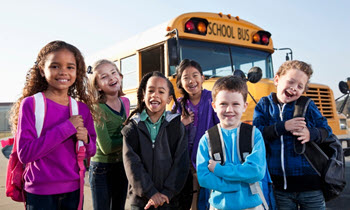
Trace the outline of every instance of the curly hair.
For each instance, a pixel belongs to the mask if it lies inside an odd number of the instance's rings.
[[[308,64],[302,61],[297,60],[293,60],[291,61],[287,61],[282,64],[279,68],[279,69],[276,74],[276,75],[280,76],[285,75],[288,70],[292,69],[296,69],[304,72],[308,77],[308,79],[310,79],[313,73],[313,71],[310,64]]]
[[[68,95],[84,103],[88,106],[93,117],[95,119],[97,118],[94,111],[93,106],[93,102],[90,96],[91,95],[87,76],[86,73],[86,66],[82,55],[79,49],[74,46],[63,41],[56,40],[49,43],[42,48],[39,52],[34,65],[30,68],[26,75],[26,79],[22,93],[22,95],[15,103],[12,108],[10,112],[10,117],[11,129],[14,135],[17,129],[19,107],[23,99],[27,97],[43,91],[47,90],[48,84],[45,78],[41,76],[40,71],[44,69],[47,56],[51,53],[57,52],[61,50],[65,49],[73,53],[76,60],[77,69],[76,74],[76,79],[74,83],[69,87],[68,91]]]
[[[182,109],[184,112],[185,116],[189,116],[189,113],[186,107],[186,102],[189,98],[189,94],[187,92],[183,87],[181,80],[183,72],[189,67],[192,67],[198,70],[202,77],[203,75],[202,69],[200,65],[200,64],[193,60],[187,59],[183,59],[180,64],[176,67],[176,84],[178,89],[183,96],[180,101],[180,105]]]
[[[150,72],[143,76],[143,77],[141,80],[139,87],[137,91],[137,104],[136,108],[132,111],[127,119],[124,123],[124,125],[127,125],[129,123],[132,116],[137,113],[141,113],[145,108],[146,106],[144,100],[143,102],[144,97],[144,93],[145,93],[148,80],[152,77],[157,77],[164,78],[167,82],[167,83],[169,90],[169,96],[172,96],[172,98],[174,101],[175,105],[175,109],[174,109],[170,112],[175,113],[177,113],[176,112],[178,105],[175,94],[174,88],[172,84],[161,72],[157,71],[152,71],[154,72]]]
[[[106,103],[106,96],[104,92],[102,91],[98,91],[97,80],[97,73],[96,73],[100,66],[105,64],[109,64],[113,66],[121,77],[122,79],[123,77],[123,75],[118,68],[115,63],[109,60],[105,59],[102,59],[97,61],[92,65],[91,69],[91,73],[89,73],[90,88],[94,98],[99,102],[97,103]],[[118,95],[119,97],[125,95],[122,89],[122,85],[119,90]]]

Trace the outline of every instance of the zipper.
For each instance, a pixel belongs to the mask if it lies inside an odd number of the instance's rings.
[[[281,165],[283,174],[284,184],[284,188],[286,191],[287,187],[287,184],[285,168],[284,159],[284,145],[283,136],[282,134],[280,138],[281,144]],[[283,112],[285,105],[284,103],[281,109],[281,106],[278,104],[279,109],[280,113],[280,118],[282,122],[283,120]]]
[[[154,150],[155,144],[156,143],[152,142],[152,179],[153,181],[155,177],[154,176]]]

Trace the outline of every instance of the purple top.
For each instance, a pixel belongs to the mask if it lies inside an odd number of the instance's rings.
[[[204,134],[206,130],[219,123],[219,120],[211,105],[212,101],[211,91],[204,89],[203,88],[201,96],[200,101],[196,106],[198,108],[198,112],[194,111],[196,123],[196,126],[192,123],[186,126],[186,130],[189,144],[188,147],[192,164],[196,169],[196,160],[197,152],[199,141]],[[182,114],[182,109],[179,105],[177,112]],[[188,100],[186,104],[188,109],[189,104],[194,105]],[[193,135],[193,130],[195,130],[195,135]],[[178,98],[179,102],[181,98]],[[193,108],[195,107],[190,107]]]
[[[71,192],[79,189],[79,180],[80,182],[79,169],[75,149],[75,135],[77,131],[73,125],[69,120],[70,117],[69,106],[61,105],[49,99],[46,99],[46,105],[47,109],[41,136],[37,138],[35,125],[34,104],[33,97],[27,97],[22,102],[19,110],[18,123],[16,138],[18,140],[17,149],[20,161],[26,165],[24,176],[25,183],[24,190],[30,193],[44,195],[50,195]],[[92,116],[86,104],[78,101],[79,113],[83,118],[85,127],[87,128],[89,136],[89,144],[85,144],[86,150],[86,157],[90,157],[94,155],[96,151],[96,135]]]

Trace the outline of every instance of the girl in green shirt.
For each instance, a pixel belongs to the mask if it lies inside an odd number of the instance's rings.
[[[103,59],[94,63],[93,67],[89,67],[88,72],[90,75],[90,86],[92,90],[93,96],[97,101],[97,109],[101,116],[99,122],[95,122],[95,127],[97,135],[96,146],[96,155],[91,160],[89,172],[89,179],[92,195],[93,206],[94,210],[117,209],[124,209],[128,182],[125,173],[122,160],[122,136],[121,131],[123,123],[129,114],[129,100],[123,96],[122,85],[123,76],[115,64],[111,61]]]

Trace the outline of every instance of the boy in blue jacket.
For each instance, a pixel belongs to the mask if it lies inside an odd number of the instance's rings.
[[[214,85],[212,92],[212,96],[213,100],[212,105],[220,121],[220,127],[219,132],[221,132],[224,143],[224,148],[226,160],[223,165],[212,160],[208,140],[208,136],[205,135],[201,138],[197,154],[197,173],[200,186],[207,188],[212,190],[209,201],[212,209],[263,209],[262,200],[256,190],[257,186],[249,186],[255,183],[261,185],[260,181],[263,179],[266,170],[265,149],[263,138],[259,130],[255,128],[254,135],[254,145],[250,154],[246,157],[245,162],[241,163],[238,156],[236,140],[238,127],[239,127],[242,114],[246,109],[248,105],[246,101],[248,92],[246,83],[240,78],[233,76],[229,76],[218,79]]]
[[[304,155],[297,153],[294,149],[294,145],[298,140],[302,144],[312,141],[319,143],[326,139],[332,133],[331,129],[313,101],[308,105],[305,117],[299,117],[293,118],[294,111],[296,102],[305,90],[309,80],[313,72],[311,66],[301,61],[294,60],[283,63],[276,74],[274,81],[277,88],[277,93],[271,93],[268,97],[262,97],[255,108],[253,123],[262,132],[265,142],[267,153],[267,164],[274,186],[274,191],[277,207],[281,210],[286,209],[290,210],[297,209],[325,209],[325,201],[321,189],[321,178],[309,163]]]

